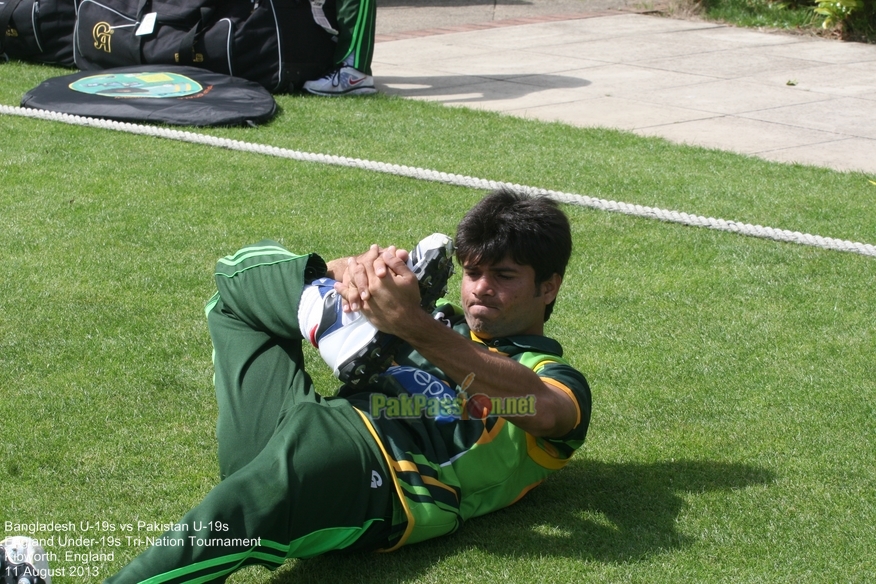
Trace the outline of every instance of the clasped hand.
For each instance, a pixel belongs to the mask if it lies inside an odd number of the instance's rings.
[[[411,324],[412,317],[420,313],[420,296],[417,278],[406,264],[409,255],[407,251],[393,246],[383,249],[375,244],[366,252],[356,257],[348,258],[346,268],[341,279],[335,285],[335,289],[343,297],[345,312],[361,311],[375,327],[384,332],[405,338],[405,327]]]

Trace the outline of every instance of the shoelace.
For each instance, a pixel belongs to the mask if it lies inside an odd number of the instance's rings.
[[[329,73],[328,73],[319,79],[323,80],[331,80],[332,86],[336,87],[340,84],[340,80],[341,68],[339,68]]]
[[[333,87],[338,87],[341,83],[341,71],[347,66],[342,66],[337,69],[323,76],[321,79],[325,79],[330,80]]]
[[[330,74],[332,85],[334,87],[338,87],[340,84],[340,80],[342,67],[336,70]]]

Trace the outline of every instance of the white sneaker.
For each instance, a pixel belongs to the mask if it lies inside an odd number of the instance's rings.
[[[334,280],[320,277],[305,288],[300,301],[298,317],[302,335],[318,349],[322,358],[333,369],[333,374],[346,384],[355,387],[371,383],[391,365],[395,355],[402,343],[401,339],[377,330],[360,312],[344,313],[342,309],[342,298],[333,288]],[[418,280],[421,298],[421,307],[429,313],[434,309],[436,301],[445,295],[448,280],[453,272],[453,244],[451,238],[441,234],[434,234],[422,240],[410,254],[408,265]]]
[[[363,95],[376,93],[373,77],[363,73],[348,65],[343,64],[337,69],[321,78],[305,82],[302,88],[313,94],[324,96]]]
[[[345,383],[356,386],[369,381],[392,364],[393,353],[391,349],[397,342],[397,338],[378,331],[361,312],[344,313],[342,307],[342,297],[333,288],[335,281],[329,278],[319,278],[306,287],[301,298],[298,317],[302,333],[319,352],[324,362],[332,368],[333,374]]]
[[[0,542],[0,582],[14,582],[18,584],[51,584],[51,576],[45,550],[36,540],[23,536],[11,536]]]

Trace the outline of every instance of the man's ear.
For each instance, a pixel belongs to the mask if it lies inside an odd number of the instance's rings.
[[[562,283],[562,276],[555,272],[552,276],[540,284],[540,291],[546,305],[549,304],[555,300],[558,294],[559,289]]]

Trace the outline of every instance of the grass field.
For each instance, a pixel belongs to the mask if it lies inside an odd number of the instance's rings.
[[[568,357],[586,374],[594,392],[594,412],[588,442],[569,466],[510,509],[468,522],[457,534],[387,554],[338,556],[291,562],[274,574],[255,568],[236,575],[233,582],[461,583],[500,580],[510,583],[870,582],[876,570],[876,365],[876,258],[762,240],[568,206],[577,246],[548,333],[562,340]],[[142,550],[119,531],[123,524],[174,522],[217,482],[209,341],[203,314],[215,259],[268,236],[297,251],[319,251],[329,258],[356,252],[373,242],[409,246],[431,231],[453,232],[458,217],[484,193],[459,187],[21,118],[0,116],[0,246],[4,276],[0,282],[0,528],[10,523],[74,523],[79,539],[55,546],[56,584],[100,581]],[[385,97],[343,100],[279,96],[282,114],[268,126],[203,132],[275,146],[411,165],[864,242],[876,243],[876,186],[865,175],[774,163],[604,130],[585,130]],[[1,67],[0,104],[16,105],[24,92],[61,69],[11,63]],[[333,380],[313,355],[310,364],[318,387],[331,394]],[[66,556],[90,551],[112,555],[90,563]],[[42,539],[65,534],[39,531],[30,534]]]

